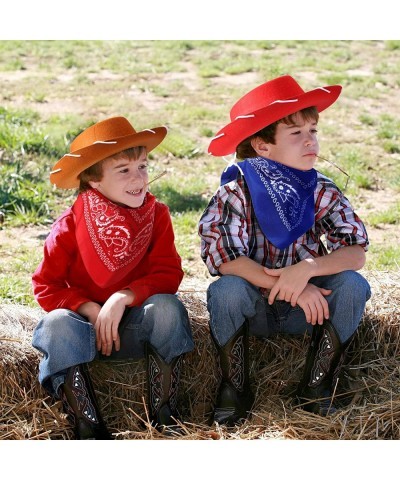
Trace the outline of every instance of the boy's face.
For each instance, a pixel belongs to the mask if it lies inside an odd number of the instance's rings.
[[[146,151],[138,159],[134,160],[125,155],[121,155],[116,158],[111,158],[104,162],[103,169],[103,178],[99,181],[89,181],[90,186],[96,189],[103,195],[115,203],[125,207],[137,208],[142,205],[147,191],[148,175],[147,168],[148,164]]]
[[[275,138],[275,144],[267,143],[258,137],[252,145],[256,152],[260,155],[290,167],[305,171],[313,168],[319,153],[319,146],[317,138],[317,123],[314,119],[305,120],[300,113],[293,116],[294,124],[278,123]]]

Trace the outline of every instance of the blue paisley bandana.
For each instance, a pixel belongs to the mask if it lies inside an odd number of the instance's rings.
[[[292,168],[263,157],[255,157],[229,166],[223,173],[221,177],[221,186],[237,178],[238,168],[243,174],[249,189],[256,217],[263,233],[270,242],[280,249],[284,249],[311,228],[314,223],[314,191],[317,185],[317,173],[315,169],[304,171]]]

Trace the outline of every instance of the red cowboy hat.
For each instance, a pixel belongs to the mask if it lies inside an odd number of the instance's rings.
[[[231,123],[222,128],[211,141],[208,149],[209,153],[215,156],[224,156],[235,152],[238,145],[248,137],[271,124],[287,116],[305,108],[315,106],[319,113],[335,102],[340,94],[342,87],[338,85],[322,87],[306,92],[300,86],[291,76],[285,75],[267,82],[253,89],[236,102],[230,112]]]
[[[50,173],[50,182],[61,188],[66,189],[79,187],[79,182],[78,175],[87,168],[104,159],[131,147],[140,146],[146,147],[148,153],[162,142],[167,133],[167,128],[163,126],[137,132],[126,118],[122,117],[113,117],[97,123],[89,127],[76,137],[70,146],[70,153],[65,154],[55,165]]]

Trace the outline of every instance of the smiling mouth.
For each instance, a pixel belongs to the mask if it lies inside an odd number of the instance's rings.
[[[137,189],[139,190],[133,190],[127,191],[128,194],[133,195],[137,195],[141,193],[142,191],[142,189]]]

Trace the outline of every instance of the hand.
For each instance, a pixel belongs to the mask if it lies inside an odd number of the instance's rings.
[[[277,280],[275,284],[271,289],[268,298],[268,302],[271,306],[276,298],[290,303],[293,308],[298,302],[298,298],[305,288],[309,280],[313,275],[314,270],[312,261],[305,260],[293,265],[279,269],[270,269],[264,266],[264,272],[270,276],[277,277]]]
[[[133,300],[133,293],[129,290],[123,290],[117,292],[110,296],[101,309],[95,325],[96,335],[96,341],[97,349],[104,355],[111,355],[113,344],[117,352],[120,348],[120,339],[118,331],[118,327],[125,310],[125,306],[129,305]]]
[[[308,283],[305,288],[298,298],[297,303],[303,310],[305,314],[307,322],[313,325],[318,324],[322,325],[324,321],[329,319],[329,306],[325,296],[331,294],[332,290],[316,287],[315,285]]]

